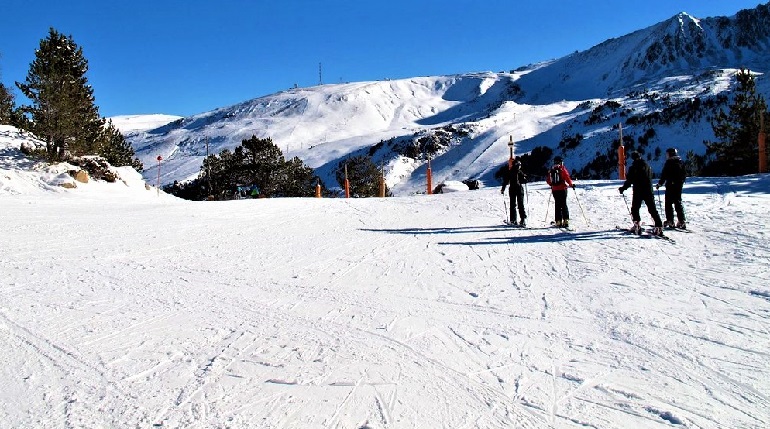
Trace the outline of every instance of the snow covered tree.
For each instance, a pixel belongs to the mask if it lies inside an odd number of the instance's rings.
[[[94,103],[93,91],[85,75],[88,69],[88,64],[80,47],[74,41],[71,36],[64,36],[51,27],[47,38],[41,40],[35,59],[30,65],[26,81],[15,84],[32,103],[21,107],[21,111],[31,119],[31,131],[47,143],[47,154],[49,159],[53,161],[64,159],[67,151],[74,155],[95,154],[99,139],[103,132],[104,120],[100,118],[97,107]]]
[[[758,165],[758,134],[760,130],[761,115],[766,112],[767,106],[763,97],[757,94],[754,78],[750,71],[742,69],[736,75],[737,85],[729,111],[719,110],[712,120],[711,125],[717,141],[705,141],[707,149],[706,153],[710,161],[702,171],[702,175],[728,175],[732,176],[756,173]]]

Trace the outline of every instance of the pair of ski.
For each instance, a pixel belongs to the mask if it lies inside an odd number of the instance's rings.
[[[511,222],[507,220],[503,220],[504,225],[515,228],[521,228],[525,229],[528,227],[525,225],[520,225],[519,223],[515,222]]]
[[[557,222],[552,221],[549,225],[553,228],[558,228],[566,231],[570,231],[570,232],[574,231],[574,227],[570,226],[565,227],[563,226],[559,226],[555,223]]]
[[[525,225],[526,226],[523,226],[517,223],[513,223],[507,220],[503,220],[503,224],[508,227],[515,228],[528,229],[529,227]],[[557,226],[553,221],[550,225],[550,227],[555,228],[557,228],[561,230],[569,232],[573,232],[575,231],[573,227],[563,227]]]
[[[692,233],[693,231],[688,229],[672,227],[664,227],[664,232],[667,231],[671,231],[687,233]]]
[[[638,233],[628,228],[615,225],[615,229],[626,233],[635,235],[639,237],[648,238],[653,238],[665,240],[675,244],[675,240],[665,235],[659,235],[653,234],[653,228],[646,228],[642,227]]]

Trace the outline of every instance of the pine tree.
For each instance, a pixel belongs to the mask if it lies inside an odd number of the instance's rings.
[[[179,186],[186,194],[195,196],[210,195],[220,199],[231,198],[238,186],[257,186],[262,197],[300,197],[313,195],[318,178],[314,173],[313,169],[307,166],[298,158],[286,161],[280,148],[269,138],[262,139],[253,136],[231,151],[225,149],[217,155],[210,155],[204,161],[197,179],[192,183]]]
[[[284,164],[277,174],[276,182],[280,184],[279,189],[281,196],[288,197],[312,197],[315,193],[315,186],[319,180],[313,169],[309,167],[298,157],[294,158],[284,163]]]
[[[32,132],[47,143],[47,153],[51,161],[64,159],[67,150],[74,155],[95,154],[99,139],[103,132],[104,120],[99,117],[98,109],[94,103],[93,91],[85,75],[88,69],[88,64],[81,49],[70,36],[65,36],[50,28],[48,37],[42,40],[34,61],[30,65],[25,83],[16,82],[17,86],[33,104],[21,108],[23,113],[30,116]]]
[[[282,185],[278,173],[282,168],[285,162],[282,152],[278,146],[274,144],[271,138],[264,139],[253,136],[250,139],[242,141],[242,145],[235,149],[236,155],[240,161],[240,172],[239,177],[241,184],[252,184],[258,186],[262,195],[270,197],[278,195]]]
[[[142,171],[143,167],[142,163],[135,157],[135,153],[129,142],[127,142],[122,134],[113,124],[110,119],[102,131],[99,147],[97,149],[97,153],[106,159],[112,166],[130,166],[138,171]]]
[[[335,171],[335,176],[340,186],[344,186],[345,172],[345,168],[347,165],[347,176],[350,186],[350,192],[351,196],[360,197],[377,197],[379,194],[379,187],[381,172],[370,156],[353,156],[340,162]],[[388,195],[389,191],[386,186],[385,194]]]
[[[760,116],[767,108],[764,98],[756,93],[756,87],[753,75],[748,70],[742,69],[736,75],[737,85],[732,103],[727,113],[720,109],[712,120],[712,128],[717,141],[705,141],[707,148],[706,154],[711,159],[701,172],[705,175],[720,175],[724,174],[732,176],[756,173],[758,165],[758,136],[760,129]]]
[[[5,85],[0,82],[0,124],[13,125],[14,121],[14,98],[12,93],[8,89]]]
[[[219,154],[213,154],[204,159],[198,178],[198,185],[208,188],[199,193],[201,195],[208,195],[216,197],[222,197],[238,183],[238,178],[234,175],[237,170],[237,163],[233,153],[227,149],[223,149]]]
[[[15,120],[15,103],[13,93],[0,81],[0,124],[14,125]],[[0,72],[0,79],[2,78],[2,74]]]

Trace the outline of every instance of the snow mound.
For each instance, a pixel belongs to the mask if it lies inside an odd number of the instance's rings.
[[[141,197],[156,197],[162,193],[147,185],[140,173],[130,167],[109,167],[117,178],[116,182],[112,183],[90,179],[85,182],[76,181],[73,173],[79,171],[80,167],[67,163],[51,164],[33,159],[22,152],[22,146],[34,147],[46,145],[33,135],[11,126],[0,125],[0,195],[84,194],[107,197],[131,195]]]

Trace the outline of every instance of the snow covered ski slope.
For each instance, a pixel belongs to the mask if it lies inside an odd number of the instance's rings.
[[[327,428],[770,428],[770,251],[768,231],[770,175],[728,179],[693,179],[685,186],[684,201],[694,233],[675,235],[676,242],[638,239],[613,228],[631,222],[615,181],[578,182],[578,197],[592,226],[586,224],[570,190],[571,233],[548,227],[546,185],[529,184],[527,229],[507,228],[498,187],[440,195],[371,199],[283,199],[193,203],[142,189],[133,196],[120,184],[103,191],[94,184],[66,192],[0,193],[0,345],[0,427]]]

